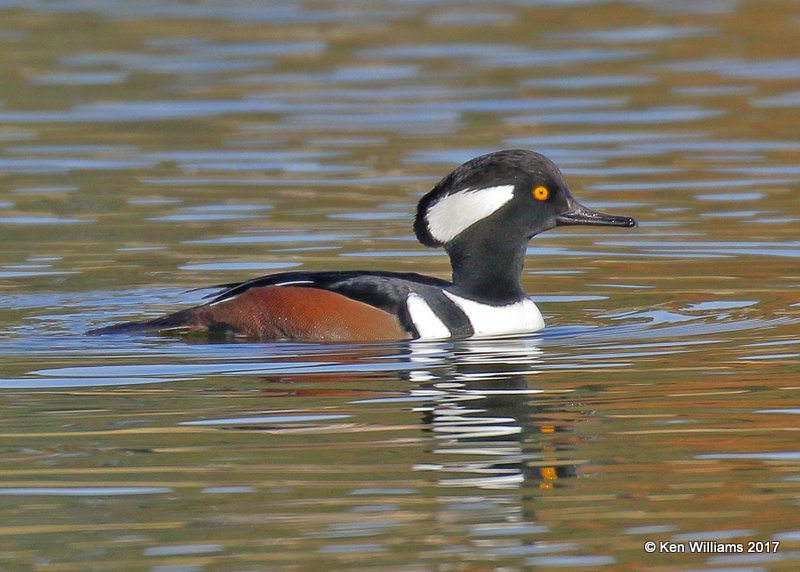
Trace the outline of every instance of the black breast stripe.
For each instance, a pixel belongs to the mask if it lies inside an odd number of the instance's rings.
[[[450,331],[452,337],[464,338],[474,335],[474,329],[466,313],[449,298],[445,295],[443,290],[439,288],[420,288],[415,290],[428,305],[434,313]]]

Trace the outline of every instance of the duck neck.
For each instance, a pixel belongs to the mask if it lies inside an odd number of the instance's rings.
[[[524,265],[527,241],[508,241],[506,237],[495,238],[488,236],[459,238],[446,247],[451,262],[453,274],[453,286],[448,289],[455,294],[484,303],[495,305],[503,305],[516,302],[526,297],[521,285],[521,277]]]

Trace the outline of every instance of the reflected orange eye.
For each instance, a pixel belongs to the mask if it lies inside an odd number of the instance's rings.
[[[537,186],[532,192],[535,199],[541,201],[547,200],[550,196],[550,190],[543,186]]]

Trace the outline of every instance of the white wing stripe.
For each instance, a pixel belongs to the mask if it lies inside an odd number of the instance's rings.
[[[431,308],[422,297],[414,293],[412,293],[407,296],[406,302],[410,317],[421,339],[438,339],[449,338],[452,334],[445,324],[438,318]]]

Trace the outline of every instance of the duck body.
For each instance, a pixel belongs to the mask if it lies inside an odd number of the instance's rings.
[[[628,227],[636,225],[632,218],[598,213],[580,205],[572,197],[558,168],[543,155],[525,150],[507,150],[480,156],[458,167],[420,200],[414,225],[416,238],[428,247],[444,247],[450,258],[453,274],[452,282],[414,273],[362,271],[285,272],[224,286],[209,302],[154,319],[109,326],[90,331],[91,335],[152,332],[195,334],[211,338],[240,338],[256,340],[354,341],[358,342],[502,335],[532,332],[545,327],[540,311],[523,290],[520,283],[528,240],[538,233],[561,225],[580,224]]]
[[[270,275],[235,284],[224,285],[224,290],[207,303],[151,320],[118,324],[95,330],[91,334],[137,333],[150,331],[196,333],[219,339],[234,337],[258,340],[287,339],[336,342],[345,341],[387,341],[419,338],[436,339],[534,331],[544,327],[541,312],[527,296],[513,303],[494,306],[463,298],[450,292],[453,283],[414,273],[344,271],[340,272],[290,272]]]

